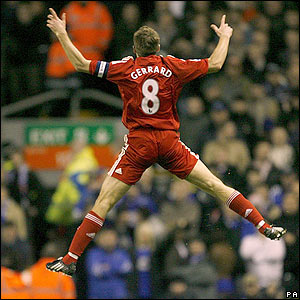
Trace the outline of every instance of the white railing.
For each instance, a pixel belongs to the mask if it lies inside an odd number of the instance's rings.
[[[42,104],[52,101],[58,101],[62,99],[70,99],[71,103],[70,107],[71,111],[71,116],[75,117],[79,116],[80,112],[80,102],[83,98],[87,98],[104,103],[111,106],[116,108],[122,110],[123,104],[121,99],[112,95],[103,92],[95,89],[82,89],[72,92],[68,89],[56,89],[39,94],[2,107],[1,108],[1,118],[6,118],[13,114],[18,113]]]

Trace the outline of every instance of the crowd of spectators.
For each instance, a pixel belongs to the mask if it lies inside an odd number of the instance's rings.
[[[226,20],[234,29],[226,62],[221,72],[198,79],[184,86],[177,106],[181,121],[181,138],[208,166],[225,183],[240,191],[254,204],[269,222],[287,228],[288,232],[281,241],[270,241],[259,234],[254,226],[221,204],[217,200],[186,182],[175,178],[156,165],[147,170],[141,179],[116,206],[109,214],[102,230],[88,247],[78,263],[78,273],[73,277],[78,298],[124,299],[128,297],[138,299],[282,299],[286,291],[299,293],[299,30],[298,2],[283,1],[105,1],[92,4],[88,1],[61,2],[25,1],[3,1],[1,5],[1,86],[2,105],[9,104],[49,89],[67,87],[63,83],[69,82],[69,88],[94,87],[119,95],[115,86],[78,74],[71,70],[53,77],[49,72],[50,50],[58,46],[55,38],[46,27],[47,7],[67,11],[67,22],[75,37],[82,28],[76,23],[76,12],[83,10],[81,26],[96,31],[97,10],[104,10],[106,17],[99,25],[106,32],[92,49],[86,47],[108,61],[132,55],[132,35],[143,23],[152,27],[161,35],[161,55],[171,54],[184,59],[209,57],[219,39],[209,27],[211,23],[218,25],[222,14],[226,13]],[[68,224],[61,221],[53,222],[47,217],[54,197],[26,164],[21,150],[8,143],[2,143],[1,192],[1,266],[20,272],[26,271],[43,256],[42,248],[53,241],[66,251],[80,220],[75,202]],[[81,186],[70,174],[70,179],[81,194],[83,190],[86,197],[80,197],[80,217],[89,210],[101,185],[104,173],[102,169],[92,174]],[[84,11],[89,8],[94,4],[95,20],[84,25]],[[50,115],[55,108],[49,106],[47,110],[38,111],[36,116]],[[86,38],[86,42],[93,44],[95,40]],[[83,47],[77,38],[78,48]]]

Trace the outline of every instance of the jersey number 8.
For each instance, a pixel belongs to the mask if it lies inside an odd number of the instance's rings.
[[[142,100],[141,105],[143,112],[150,115],[155,114],[158,110],[160,106],[160,101],[158,97],[157,96],[159,90],[159,86],[157,81],[153,79],[147,79],[143,84],[142,88],[142,92],[144,97]],[[149,89],[151,86],[151,92]]]

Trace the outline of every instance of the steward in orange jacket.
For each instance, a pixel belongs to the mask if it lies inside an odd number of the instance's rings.
[[[31,298],[28,292],[28,290],[26,286],[22,280],[21,277],[20,273],[10,269],[3,266],[1,266],[1,299],[29,299]]]
[[[68,28],[68,32],[72,41],[86,58],[92,60],[102,60],[104,57],[104,52],[108,47],[113,35],[113,19],[107,7],[103,3],[96,1],[72,1],[67,6],[62,9],[61,14],[66,13]],[[54,41],[50,47],[48,53],[48,59],[46,67],[46,73],[47,77],[58,78],[63,78],[76,71],[69,61],[62,47],[58,41]]]
[[[56,258],[46,257],[41,258],[41,259],[28,269],[22,272],[21,276],[23,281],[28,288],[28,292],[31,299],[76,299],[75,285],[71,277],[65,276],[60,273],[56,273],[47,271],[45,267],[46,264]]]

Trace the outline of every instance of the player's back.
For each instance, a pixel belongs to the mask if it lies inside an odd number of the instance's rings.
[[[167,130],[179,130],[179,121],[176,106],[177,100],[184,83],[207,73],[207,60],[186,60],[178,59],[172,56],[165,57],[156,55],[150,55],[145,57],[138,57],[134,60],[131,56],[119,61],[113,61],[109,63],[102,62],[98,62],[98,73],[102,72],[102,76],[106,76],[107,79],[117,84],[122,98],[124,102],[122,122],[130,130],[141,127],[144,128],[153,128]],[[91,71],[96,76],[97,70],[95,61]]]

